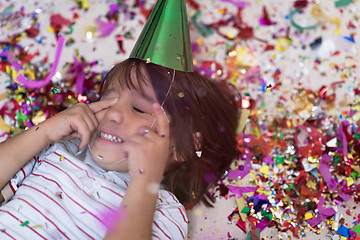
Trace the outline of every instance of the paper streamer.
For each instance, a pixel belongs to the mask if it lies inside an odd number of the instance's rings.
[[[250,173],[251,168],[252,168],[250,156],[248,155],[247,155],[244,166],[244,169],[242,170],[229,170],[228,177],[234,179],[241,179],[245,177],[248,173]]]
[[[248,1],[242,1],[226,0],[221,0],[221,2],[225,2],[230,3],[236,6],[241,9],[245,8],[249,3],[246,2]]]
[[[300,30],[310,30],[315,29],[317,28],[319,24],[317,24],[306,26],[301,26],[297,23],[296,23],[294,19],[297,13],[301,12],[302,10],[301,8],[297,8],[295,9],[290,12],[290,21],[291,25]]]
[[[73,57],[74,61],[73,66],[66,71],[67,74],[72,73],[76,76],[76,81],[75,85],[76,93],[79,94],[83,94],[84,84],[86,75],[84,71],[84,69],[87,65],[87,63],[81,62],[80,63],[76,57]]]
[[[230,192],[234,193],[235,194],[237,198],[241,198],[243,195],[243,193],[254,192],[259,188],[259,186],[253,187],[240,187],[229,185],[227,185],[228,188]]]
[[[63,47],[65,42],[65,38],[61,36],[59,36],[56,49],[55,58],[52,66],[51,67],[50,72],[47,77],[43,80],[30,80],[25,77],[24,74],[18,72],[23,68],[21,66],[16,60],[14,56],[10,54],[9,50],[1,52],[0,56],[5,57],[7,57],[8,61],[17,72],[18,73],[19,73],[16,79],[17,81],[25,87],[30,88],[41,88],[49,84],[49,83],[54,75],[55,75],[56,71],[59,61]]]
[[[345,132],[347,127],[348,123],[347,121],[342,121],[344,122],[341,122],[339,129],[338,128],[337,133],[339,137],[341,140],[343,150],[343,154],[346,158],[348,155],[348,143]]]
[[[324,154],[319,166],[319,171],[321,175],[326,183],[329,190],[332,191],[336,191],[337,189],[337,183],[332,176],[332,174],[330,170],[330,166],[327,165],[327,164],[330,160],[330,156],[326,154]]]
[[[309,224],[313,227],[319,224],[320,222],[328,217],[333,215],[337,213],[335,211],[332,207],[325,209],[323,206],[324,202],[325,204],[325,200],[322,196],[320,197],[319,198],[319,203],[317,204],[317,208],[319,212],[319,215],[315,218],[307,220]]]

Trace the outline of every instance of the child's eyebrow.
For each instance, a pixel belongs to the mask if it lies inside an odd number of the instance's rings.
[[[152,97],[141,91],[137,91],[137,89],[135,92],[135,96],[140,98],[145,101],[152,103],[158,102],[157,101],[157,99],[155,99]],[[109,89],[105,91],[102,96],[105,96],[110,95],[118,92],[114,89]]]
[[[144,100],[150,102],[150,103],[154,103],[158,101],[157,100],[147,95],[146,93],[142,92],[137,92],[137,95]]]

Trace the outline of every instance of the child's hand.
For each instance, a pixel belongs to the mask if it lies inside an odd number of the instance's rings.
[[[98,122],[95,116],[95,113],[104,109],[108,108],[115,103],[117,99],[110,99],[106,100],[102,100],[97,102],[91,103],[87,105],[83,103],[79,103],[57,114],[51,118],[47,120],[42,124],[46,129],[48,139],[52,142],[60,140],[66,137],[70,136],[74,138],[80,138],[80,143],[79,147],[82,148],[88,143],[92,132],[97,128]]]
[[[132,178],[132,180],[137,177],[142,176],[146,177],[146,179],[152,182],[160,183],[169,157],[170,147],[170,132],[168,119],[164,111],[157,102],[153,106],[153,111],[155,115],[157,125],[156,129],[148,127],[141,128],[138,133],[131,137],[128,141],[124,143],[124,148],[128,155],[128,162],[129,172]]]

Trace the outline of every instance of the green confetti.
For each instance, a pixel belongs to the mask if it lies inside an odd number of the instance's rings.
[[[268,220],[271,221],[273,217],[273,215],[269,212],[263,209],[262,211],[261,209],[261,215]]]
[[[198,10],[191,18],[192,21],[195,27],[201,32],[203,36],[206,36],[214,34],[214,29],[208,27],[200,21],[199,22],[198,18],[201,14],[200,10],[199,12]]]
[[[53,88],[52,91],[54,94],[59,93],[59,90],[57,88]]]
[[[276,165],[283,164],[284,163],[284,159],[286,158],[280,156],[276,156],[275,159],[275,163]]]
[[[22,223],[21,222],[20,226],[24,226],[22,227],[29,225],[29,221],[26,221]]]
[[[250,208],[247,206],[245,206],[241,212],[242,213],[248,214],[250,212]]]
[[[351,230],[357,233],[358,236],[360,236],[360,224],[357,225],[353,228]]]
[[[27,116],[23,113],[22,112],[18,112],[15,117],[16,120],[18,120],[18,124],[20,128],[22,125],[23,125],[25,121],[29,119],[28,116]]]
[[[354,2],[353,0],[340,0],[335,2],[335,7],[338,7],[336,8],[348,5]]]
[[[295,189],[294,184],[290,184],[289,187],[286,188],[286,190],[291,190]]]
[[[349,175],[353,178],[357,178],[359,176],[357,172],[355,171],[354,171]]]
[[[333,158],[333,163],[336,164],[340,163],[341,159],[341,156],[339,155],[335,155]]]

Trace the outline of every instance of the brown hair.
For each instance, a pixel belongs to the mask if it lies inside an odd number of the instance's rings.
[[[195,72],[188,72],[176,71],[173,84],[163,106],[171,117],[170,135],[174,138],[177,157],[183,160],[175,163],[165,172],[162,184],[171,192],[175,194],[181,203],[192,206],[202,201],[210,207],[215,198],[209,193],[209,187],[215,184],[221,178],[231,162],[236,156],[236,142],[235,138],[237,125],[237,108],[232,95],[217,86],[215,82],[208,79]],[[153,87],[159,104],[163,102],[170,86],[174,74],[174,70],[137,59],[131,58],[118,64],[108,72],[104,80],[105,89],[115,79],[121,88],[135,88],[134,79],[131,79],[131,73],[135,70],[139,88],[149,79]],[[202,153],[201,157],[197,157],[196,152],[200,146]],[[197,140],[199,144],[193,138],[198,131],[201,135]],[[145,76],[140,69],[144,69],[149,76]]]

